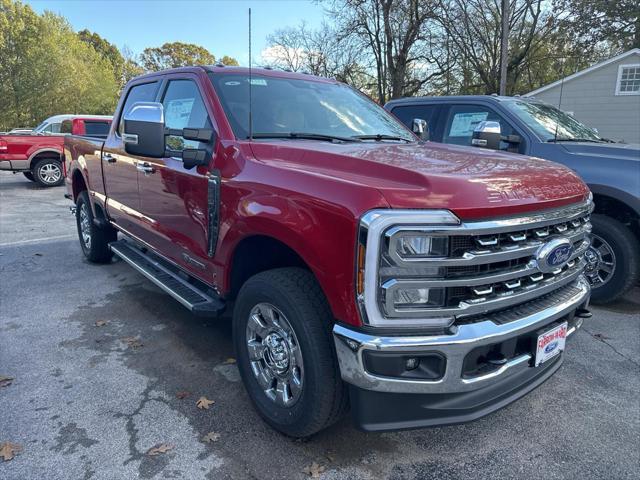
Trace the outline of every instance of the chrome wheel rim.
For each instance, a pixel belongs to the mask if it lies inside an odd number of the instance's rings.
[[[62,172],[58,164],[54,163],[42,165],[38,171],[39,177],[44,183],[51,184],[58,182],[62,176]]]
[[[88,212],[88,208],[85,202],[80,207],[79,213],[80,219],[80,231],[83,244],[88,251],[91,247],[91,231],[90,218]]]
[[[616,265],[616,259],[615,254],[610,244],[601,237],[597,235],[592,235],[592,239],[590,247],[585,253],[586,266],[585,270],[585,274],[593,289],[603,286],[612,278]]]
[[[292,407],[299,399],[302,393],[303,386],[304,370],[301,350],[294,331],[284,314],[270,303],[260,303],[251,310],[246,328],[246,341],[251,369],[260,387],[268,399],[282,407]]]

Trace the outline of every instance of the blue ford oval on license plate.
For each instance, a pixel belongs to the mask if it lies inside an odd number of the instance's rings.
[[[545,332],[538,336],[535,360],[535,365],[536,367],[559,354],[565,349],[566,337],[569,323],[565,322]]]

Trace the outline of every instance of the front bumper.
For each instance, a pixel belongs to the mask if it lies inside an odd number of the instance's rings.
[[[569,336],[582,325],[582,319],[574,317],[575,310],[588,306],[590,291],[587,281],[581,276],[560,295],[552,300],[539,299],[511,310],[509,314],[517,316],[509,318],[505,312],[487,314],[485,320],[456,326],[447,334],[412,336],[379,336],[350,329],[340,325],[334,326],[334,339],[342,377],[350,386],[354,418],[359,426],[366,430],[380,430],[410,428],[464,422],[483,416],[517,399],[540,384],[555,372],[563,361],[561,356],[534,369],[533,364],[534,351],[519,351],[500,366],[472,377],[465,375],[465,359],[479,347],[497,346],[533,336],[539,329],[560,321],[569,320]],[[411,379],[376,375],[367,370],[363,357],[369,351],[392,354],[440,354],[445,360],[443,374],[437,380]]]

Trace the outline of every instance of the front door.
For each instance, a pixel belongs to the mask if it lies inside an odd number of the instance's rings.
[[[102,161],[108,212],[111,219],[124,231],[139,238],[143,233],[139,198],[137,162],[146,160],[143,158],[129,155],[125,150],[121,136],[123,128],[123,115],[130,110],[134,103],[146,101],[155,101],[160,84],[159,80],[135,85],[130,88],[121,111],[120,117],[114,125],[115,135],[109,135],[103,149]]]
[[[146,158],[144,165],[147,172],[138,171],[138,184],[144,232],[142,239],[154,248],[201,279],[211,282],[211,277],[207,278],[211,260],[208,255],[208,185],[209,177],[208,168],[203,166],[186,169],[178,155],[158,159]],[[161,100],[164,108],[165,124],[168,129],[199,128],[212,128],[212,123],[200,90],[197,76],[170,77],[164,85]],[[178,152],[186,148],[206,148],[210,159],[213,145],[187,140],[178,136],[168,136],[166,142],[168,154],[172,151]]]

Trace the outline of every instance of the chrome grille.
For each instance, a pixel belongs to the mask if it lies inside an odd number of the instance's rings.
[[[404,263],[404,274],[401,279],[395,275],[399,269],[397,263],[382,251],[379,262],[379,305],[387,318],[399,318],[450,317],[459,321],[490,312],[511,308],[575,283],[584,268],[584,254],[589,247],[590,215],[593,208],[592,202],[567,208],[520,218],[499,219],[494,221],[464,223],[460,225],[433,228],[408,226],[395,227],[394,231],[420,232],[433,236],[447,236],[449,240],[449,253],[447,257],[426,258]],[[396,308],[392,299],[397,290],[407,288],[445,288],[442,305],[425,307]],[[544,274],[538,266],[537,253],[542,246],[555,238],[567,238],[573,247],[569,261],[558,269]]]

